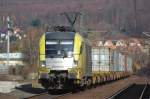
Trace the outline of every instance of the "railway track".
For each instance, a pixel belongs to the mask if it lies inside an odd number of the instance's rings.
[[[30,97],[24,98],[22,99],[54,99],[62,97],[66,95],[68,95],[72,93],[75,93],[79,91],[83,91],[85,89],[77,89],[79,90],[75,90],[64,92],[66,91],[62,92],[54,92],[49,94],[48,92],[44,92]],[[106,82],[101,85],[108,83],[112,83],[110,82]],[[94,87],[94,86],[93,85],[93,87]],[[95,85],[95,87],[96,87],[96,86]]]
[[[132,84],[130,85],[129,85],[124,88],[120,90],[116,93],[107,99],[150,99],[150,85],[148,84]]]
[[[70,93],[58,94],[59,95],[55,94],[50,94],[47,92],[39,94],[29,97],[23,99],[54,99],[65,96],[66,95],[72,94]]]

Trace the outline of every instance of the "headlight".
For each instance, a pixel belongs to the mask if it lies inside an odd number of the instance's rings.
[[[73,54],[70,50],[67,54],[67,57],[72,57],[73,55]]]
[[[43,67],[45,67],[45,64],[40,65]]]
[[[45,61],[42,61],[41,63],[41,67],[45,67],[46,65]]]

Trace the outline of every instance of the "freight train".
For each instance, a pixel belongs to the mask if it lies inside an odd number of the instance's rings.
[[[131,71],[132,71],[132,59],[127,55],[122,54],[118,51],[115,50],[108,47],[93,47],[91,43],[86,39],[78,33],[74,32],[45,32],[41,38],[39,43],[40,63],[38,74],[38,80],[41,85],[45,88],[49,90],[69,89],[78,88],[85,88],[102,83],[115,80],[129,76]]]

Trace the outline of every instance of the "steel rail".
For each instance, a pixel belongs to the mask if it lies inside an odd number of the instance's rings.
[[[130,84],[125,87],[121,89],[111,96],[105,99],[113,99],[117,96],[119,95],[124,91],[130,88],[136,84],[133,83],[131,84]]]
[[[59,98],[70,94],[71,94],[71,93],[72,92],[68,93],[56,96],[57,97],[50,98],[53,99]]]
[[[35,95],[28,97],[22,99],[31,99],[35,97],[42,96],[40,95],[48,94],[48,92],[43,92],[45,93],[42,93]]]
[[[40,97],[40,96],[50,94],[47,92],[39,94],[29,97],[23,98],[24,99],[32,99],[33,98],[34,99]],[[54,99],[65,96],[66,95],[72,94],[70,93],[72,92],[64,94],[58,95],[51,95],[53,96],[49,98],[51,99]]]
[[[146,84],[139,98],[139,99],[143,99],[143,94],[144,96],[145,91],[147,88],[148,84]]]

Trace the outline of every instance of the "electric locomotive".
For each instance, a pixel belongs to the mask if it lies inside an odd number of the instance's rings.
[[[79,33],[73,32],[46,32],[41,38],[39,47],[40,49],[40,58],[39,77],[39,81],[42,85],[44,87],[49,90],[66,89],[74,88],[75,87],[79,87],[90,86],[92,83],[92,66],[90,61],[91,59],[91,48],[87,42],[86,43],[84,39]]]

